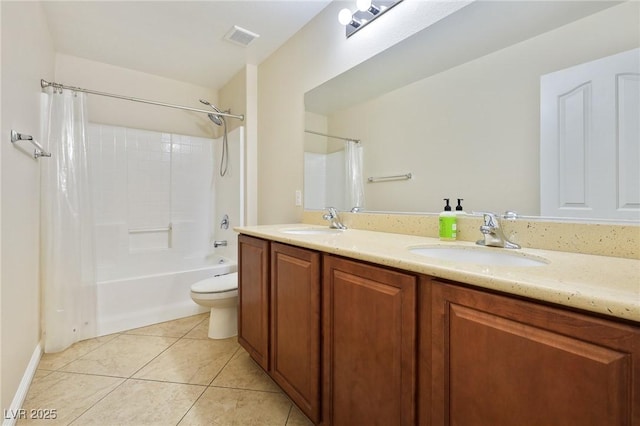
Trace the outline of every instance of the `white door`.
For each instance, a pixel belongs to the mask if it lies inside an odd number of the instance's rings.
[[[541,155],[540,160],[541,216],[588,218],[629,219],[640,220],[640,48],[628,51],[545,75],[541,77]]]

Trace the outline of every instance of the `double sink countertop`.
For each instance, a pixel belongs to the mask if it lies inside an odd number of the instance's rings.
[[[245,226],[233,228],[239,233],[409,271],[539,300],[628,320],[640,322],[640,260],[526,248],[517,250],[478,246],[473,243],[461,241],[447,242],[434,238],[352,229],[331,233],[291,233],[291,229],[305,232],[326,227],[303,224],[281,224],[277,225]],[[539,266],[507,266],[456,261],[425,256],[410,252],[411,247],[436,246],[474,250],[508,251],[512,254],[537,259],[542,258],[549,263]]]

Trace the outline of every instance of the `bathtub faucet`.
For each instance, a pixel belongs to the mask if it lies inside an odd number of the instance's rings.
[[[222,246],[227,246],[227,240],[215,240],[213,244],[215,249],[216,248]]]
[[[221,222],[220,227],[221,229],[225,229],[225,230],[229,228],[229,216],[226,214],[225,214]]]

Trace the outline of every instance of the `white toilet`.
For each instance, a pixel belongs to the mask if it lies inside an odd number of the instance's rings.
[[[209,324],[208,337],[214,339],[223,339],[235,336],[237,335],[237,323],[238,281],[237,272],[211,277],[195,283],[191,287],[191,297],[194,302],[202,306],[211,307]]]

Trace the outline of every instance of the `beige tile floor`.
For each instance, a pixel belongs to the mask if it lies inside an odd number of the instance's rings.
[[[312,424],[282,392],[238,344],[236,338],[213,340],[207,338],[208,313],[79,342],[61,353],[43,355],[23,406],[29,413],[31,409],[56,410],[56,420],[19,420],[17,424],[66,425],[261,425],[295,426]]]

